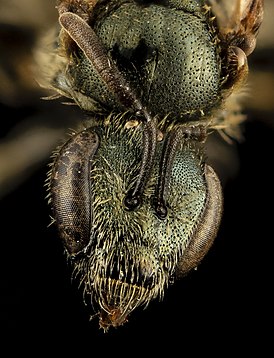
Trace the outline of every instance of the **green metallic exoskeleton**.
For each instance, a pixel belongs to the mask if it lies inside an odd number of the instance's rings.
[[[141,125],[132,128],[127,126],[126,118],[110,116],[104,126],[94,125],[75,134],[60,150],[56,157],[52,171],[50,184],[55,218],[59,228],[60,236],[69,255],[74,258],[73,262],[75,275],[80,277],[86,295],[91,294],[93,306],[101,311],[101,326],[106,328],[110,325],[119,325],[124,322],[131,311],[138,306],[147,304],[151,299],[163,297],[164,291],[172,280],[186,274],[191,269],[196,267],[213,242],[221,219],[222,207],[222,192],[219,180],[212,168],[205,164],[202,149],[191,139],[182,140],[176,152],[168,185],[165,194],[168,205],[168,214],[164,220],[159,219],[155,214],[152,203],[157,182],[161,155],[164,141],[158,144],[152,171],[143,194],[142,203],[136,210],[126,210],[123,204],[123,200],[129,187],[134,184],[141,164],[142,146],[142,130]]]
[[[207,162],[205,147],[209,133],[215,129],[233,132],[233,128],[242,118],[237,109],[235,95],[244,83],[248,71],[247,57],[255,48],[255,40],[262,18],[263,0],[244,1],[235,0],[224,16],[218,13],[220,4],[210,0],[162,0],[156,1],[134,0],[59,0],[57,4],[60,28],[47,64],[47,86],[77,103],[88,115],[88,120],[56,152],[48,183],[53,216],[67,255],[73,266],[73,272],[100,318],[100,326],[107,330],[109,326],[118,326],[125,322],[129,314],[138,306],[146,306],[152,299],[161,298],[170,283],[186,274],[200,263],[215,239],[221,221],[223,200],[221,184],[215,171]]]

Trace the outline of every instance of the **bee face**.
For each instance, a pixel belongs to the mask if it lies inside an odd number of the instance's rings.
[[[222,214],[222,191],[219,179],[212,168],[207,164],[204,149],[209,131],[229,126],[224,114],[228,100],[242,84],[247,74],[247,55],[251,52],[259,22],[254,14],[261,14],[262,1],[252,1],[241,10],[245,17],[240,19],[231,31],[217,23],[210,2],[198,1],[58,1],[59,20],[61,27],[55,56],[57,67],[48,74],[49,86],[75,101],[90,117],[86,127],[80,129],[57,151],[48,182],[53,215],[67,254],[74,267],[74,272],[82,284],[84,292],[100,315],[100,326],[106,330],[111,326],[120,326],[136,307],[147,304],[153,299],[162,297],[170,282],[186,274],[200,263],[216,237]],[[253,16],[253,21],[247,22],[247,6]]]
[[[76,275],[80,276],[84,286],[84,292],[92,297],[93,306],[101,311],[100,325],[106,329],[111,325],[116,326],[124,322],[131,311],[139,305],[145,305],[153,299],[162,297],[165,289],[175,276],[181,276],[195,266],[211,245],[221,218],[222,206],[222,193],[219,181],[213,170],[204,163],[203,152],[193,140],[182,140],[176,153],[166,194],[168,205],[168,216],[162,221],[154,213],[153,200],[161,158],[162,149],[165,143],[159,143],[151,173],[142,198],[142,204],[135,210],[127,210],[122,203],[128,189],[138,174],[142,152],[142,133],[141,126],[128,128],[124,118],[120,116],[111,116],[105,125],[94,125],[75,134],[60,150],[56,157],[51,176],[50,186],[55,218],[58,225],[60,235],[69,256],[73,259]],[[190,252],[185,250],[191,246]],[[202,241],[206,238],[205,246]]]

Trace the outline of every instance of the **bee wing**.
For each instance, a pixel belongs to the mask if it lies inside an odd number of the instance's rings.
[[[247,94],[246,87],[249,72],[248,61],[247,57],[252,53],[256,46],[256,40],[258,32],[263,20],[264,4],[264,0],[206,0],[213,17],[218,40],[217,41],[220,47],[222,59],[222,74],[225,78],[222,95],[225,100],[225,116],[221,116],[220,125],[223,126],[225,133],[232,137],[240,139],[241,135],[239,124],[247,118],[241,112],[242,103],[245,99]]]
[[[236,46],[242,49],[247,56],[251,54],[255,48],[256,44],[256,38],[263,19],[264,0],[208,0],[208,3],[211,7],[213,13],[216,17],[218,28],[219,38],[228,45]]]

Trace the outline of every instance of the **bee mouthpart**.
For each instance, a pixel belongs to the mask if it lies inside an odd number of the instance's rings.
[[[151,289],[109,278],[101,278],[99,284],[100,289],[99,292],[98,303],[100,307],[99,320],[100,328],[103,328],[105,332],[111,327],[118,327],[125,323],[129,314],[140,305],[148,304],[153,297],[153,292]]]

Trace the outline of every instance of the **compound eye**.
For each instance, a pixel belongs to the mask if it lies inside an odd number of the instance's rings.
[[[84,250],[90,242],[90,236],[92,217],[92,204],[90,192],[90,178],[91,162],[93,157],[97,150],[99,143],[98,135],[88,128],[72,137],[61,149],[55,159],[50,176],[50,194],[53,212],[53,216],[56,222],[60,236],[69,255],[74,255]]]
[[[217,175],[211,166],[205,164],[205,177],[207,189],[206,203],[198,224],[186,249],[177,266],[177,276],[180,277],[184,276],[192,269],[196,268],[210,249],[217,235],[222,216],[223,208],[223,197],[221,184]]]

